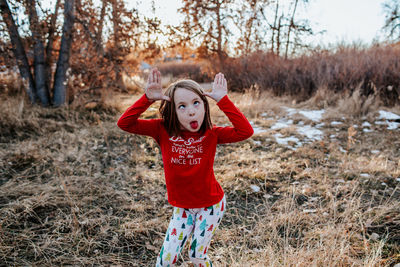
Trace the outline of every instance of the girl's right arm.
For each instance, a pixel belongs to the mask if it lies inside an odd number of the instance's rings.
[[[157,140],[158,136],[159,129],[158,128],[160,124],[160,119],[139,119],[140,116],[153,102],[148,99],[144,94],[141,98],[140,98],[122,114],[117,123],[118,127],[125,131],[136,134],[145,135],[150,136]]]
[[[161,121],[160,119],[151,119],[147,120],[139,119],[140,115],[156,100],[165,100],[169,101],[170,99],[162,93],[161,80],[161,76],[160,72],[156,69],[152,69],[149,75],[147,83],[145,90],[145,94],[130,107],[128,108],[120,118],[117,123],[118,127],[125,131],[132,133],[151,136],[158,141],[158,135],[159,131],[158,127],[160,127]]]

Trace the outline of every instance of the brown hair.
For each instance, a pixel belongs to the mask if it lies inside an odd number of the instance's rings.
[[[202,94],[205,93],[204,92],[201,86],[196,82],[192,80],[179,80],[179,81],[172,83],[167,89],[165,93],[170,99],[170,101],[162,100],[161,105],[159,110],[162,118],[164,122],[164,126],[170,136],[181,136],[181,131],[180,124],[176,113],[175,106],[174,98],[175,92],[177,88],[183,88],[191,91],[197,94],[201,99],[204,103],[205,112],[205,116],[202,124],[199,131],[202,135],[208,129],[212,128],[209,104],[206,96]]]

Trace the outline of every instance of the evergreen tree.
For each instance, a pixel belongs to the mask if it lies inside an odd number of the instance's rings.
[[[187,225],[193,225],[193,219],[191,215],[189,213],[189,216],[187,220]]]
[[[205,230],[206,226],[206,220],[204,220],[200,225],[200,230]]]

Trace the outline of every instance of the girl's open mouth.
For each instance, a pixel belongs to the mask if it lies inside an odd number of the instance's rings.
[[[193,129],[197,129],[198,127],[198,122],[197,121],[194,121],[190,122],[190,127]]]

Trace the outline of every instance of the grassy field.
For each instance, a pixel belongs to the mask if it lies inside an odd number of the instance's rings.
[[[220,227],[213,239],[209,252],[215,266],[391,266],[400,261],[400,129],[388,130],[386,126],[374,123],[378,106],[366,106],[350,99],[329,108],[322,99],[315,98],[305,103],[295,105],[288,99],[248,92],[244,95],[230,94],[233,100],[259,131],[251,138],[243,142],[218,146],[215,164],[215,173],[226,193],[228,206]],[[0,101],[0,266],[154,266],[172,210],[167,202],[161,157],[157,144],[149,138],[127,134],[116,127],[116,122],[122,112],[136,97],[122,96],[109,102],[106,108],[84,109],[44,109],[29,106],[20,98],[8,98]],[[294,108],[326,108],[327,112],[321,120],[323,136],[321,140],[305,142],[293,149],[276,141],[274,135],[301,137],[292,126],[271,131],[271,126],[286,115],[282,106]],[[219,125],[228,123],[227,118],[212,104],[213,122]],[[295,115],[294,123],[304,122],[315,127],[317,123]],[[190,266],[187,262],[188,256],[185,251],[177,266]],[[154,106],[144,114],[148,118],[155,117],[157,110]],[[361,131],[361,123],[369,120],[371,131]],[[400,115],[399,108],[391,110]],[[341,119],[340,125],[331,123]]]

